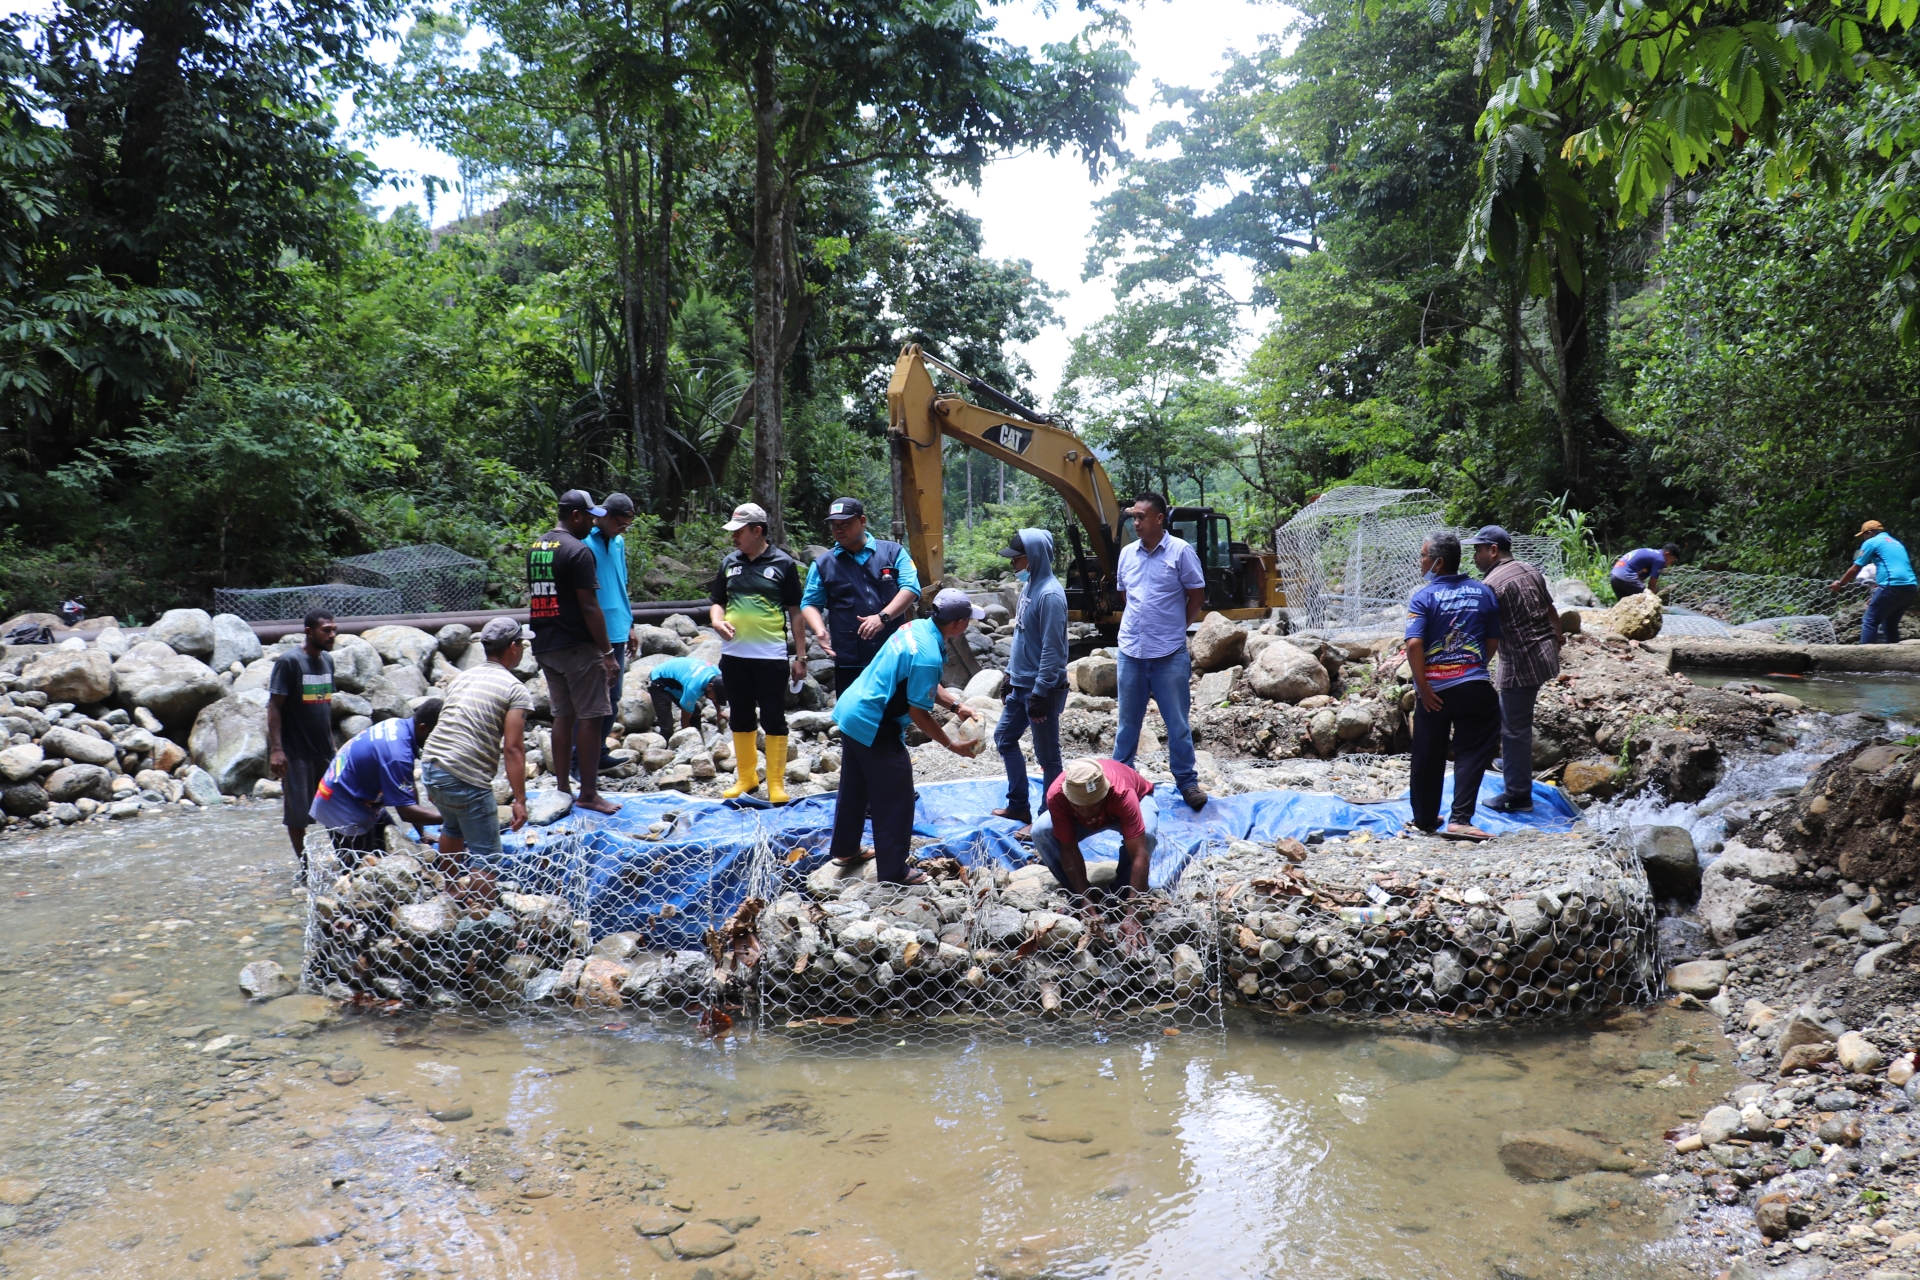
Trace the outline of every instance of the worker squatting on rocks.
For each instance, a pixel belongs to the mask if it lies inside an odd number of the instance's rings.
[[[1047,786],[1045,811],[1033,825],[1034,852],[1053,877],[1090,906],[1097,895],[1090,885],[1080,842],[1104,830],[1118,829],[1122,840],[1112,896],[1125,905],[1118,927],[1123,947],[1129,952],[1138,950],[1143,938],[1142,928],[1132,909],[1132,898],[1147,891],[1152,858],[1157,845],[1158,808],[1153,796],[1154,784],[1127,765],[1113,760],[1078,758]]]
[[[418,749],[427,743],[443,710],[443,699],[429,696],[408,717],[383,720],[349,740],[335,756],[318,785],[310,810],[313,821],[328,829],[334,848],[349,871],[357,864],[359,854],[385,854],[386,828],[393,825],[386,808],[391,805],[403,820],[419,827],[440,824],[440,813],[430,805],[421,804],[415,788],[415,765]]]
[[[1062,771],[1058,721],[1067,696],[1067,603],[1064,588],[1052,571],[1053,537],[1048,531],[1029,527],[1016,532],[1001,553],[1022,585],[1016,606],[1013,639],[1008,661],[1009,687],[994,741],[1008,774],[1007,806],[993,810],[994,815],[1027,824],[1032,823],[1027,768],[1019,744],[1022,734],[1031,728],[1035,755],[1043,768],[1044,788],[1051,788]]]
[[[900,543],[873,538],[861,500],[842,496],[831,503],[826,517],[833,544],[817,557],[805,582],[800,609],[807,626],[835,665],[835,695],[845,692],[891,634],[912,612],[922,590],[915,562]]]
[[[1837,592],[1871,566],[1874,570],[1875,591],[1870,598],[1862,623],[1860,644],[1900,643],[1900,619],[1920,595],[1920,585],[1905,546],[1886,532],[1878,520],[1867,520],[1855,536],[1865,539],[1854,561],[1841,578],[1828,586],[1830,591]]]
[[[599,600],[599,576],[594,554],[583,541],[592,528],[596,510],[605,513],[584,490],[569,490],[558,498],[558,525],[534,541],[528,552],[527,567],[532,650],[546,680],[553,713],[552,768],[558,789],[564,794],[572,792],[570,761],[577,764],[580,786],[578,806],[602,814],[618,812],[618,805],[599,794],[598,779],[603,723],[610,712],[609,688],[620,666]]]
[[[1409,785],[1413,825],[1421,831],[1466,839],[1489,839],[1490,834],[1472,824],[1482,778],[1499,744],[1500,710],[1488,669],[1500,643],[1501,627],[1497,598],[1486,585],[1460,572],[1461,543],[1450,531],[1429,534],[1419,550],[1421,570],[1433,576],[1412,595],[1406,632],[1407,658],[1417,692]],[[1450,742],[1454,757],[1454,793],[1449,822],[1442,828],[1439,811]]]
[[[280,655],[273,664],[268,685],[267,734],[270,770],[282,783],[283,820],[297,860],[305,867],[304,840],[311,821],[310,811],[320,776],[333,757],[332,708],[334,670],[330,654],[338,633],[334,617],[323,611],[313,611],[305,616],[303,647]]]
[[[670,659],[655,666],[648,677],[649,693],[655,715],[656,725],[663,736],[671,736],[677,709],[680,728],[697,728],[700,720],[700,702],[704,698],[713,702],[719,719],[724,722],[728,718],[726,685],[717,668],[687,655]]]
[[[1560,672],[1559,652],[1564,642],[1558,609],[1544,575],[1534,565],[1514,559],[1510,534],[1500,526],[1488,525],[1470,540],[1483,583],[1494,593],[1498,605],[1502,637],[1495,680],[1501,720],[1501,756],[1504,784],[1503,794],[1487,806],[1500,813],[1527,812],[1532,810],[1533,719],[1539,689]]]
[[[749,502],[736,507],[726,527],[735,546],[724,558],[711,590],[710,621],[722,640],[719,670],[728,693],[737,771],[736,782],[722,793],[726,799],[738,798],[758,787],[757,733],[765,729],[768,801],[775,804],[786,804],[785,771],[788,741],[785,704],[788,682],[787,646],[792,647],[791,668],[795,683],[806,678],[800,570],[791,556],[768,541],[769,516],[761,506]]]
[[[889,637],[867,667],[837,701],[832,714],[842,733],[842,760],[831,847],[832,861],[844,870],[865,860],[860,840],[871,811],[877,876],[883,883],[926,883],[924,871],[907,872],[906,863],[912,837],[915,796],[912,762],[902,734],[909,720],[933,741],[963,757],[977,755],[984,742],[979,738],[955,743],[929,713],[937,701],[968,721],[978,719],[978,713],[963,703],[958,692],[940,686],[949,640],[959,640],[971,622],[985,615],[962,590],[946,589],[936,595],[931,618],[912,621]]]
[[[511,796],[511,830],[518,831],[527,823],[525,725],[534,705],[532,695],[514,673],[525,653],[520,625],[508,617],[490,620],[477,637],[487,660],[455,677],[447,689],[437,725],[420,752],[421,779],[442,823],[439,850],[444,854],[467,853],[469,863],[480,870],[497,866],[503,854],[493,778],[502,765]]]
[[[1672,543],[1659,549],[1639,548],[1618,558],[1610,570],[1610,583],[1615,594],[1620,599],[1654,589],[1661,572],[1679,563],[1679,548]]]
[[[1197,555],[1189,544],[1166,531],[1169,507],[1163,494],[1141,493],[1128,513],[1134,518],[1138,540],[1120,549],[1115,582],[1124,603],[1118,638],[1117,680],[1118,720],[1112,758],[1130,766],[1135,758],[1148,697],[1158,705],[1165,726],[1171,772],[1185,802],[1197,812],[1209,799],[1200,785],[1190,724],[1191,661],[1185,628],[1199,619],[1204,606],[1205,578]]]

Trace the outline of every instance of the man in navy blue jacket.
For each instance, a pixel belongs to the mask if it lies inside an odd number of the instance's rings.
[[[1062,771],[1058,723],[1067,692],[1067,602],[1063,586],[1052,571],[1053,539],[1049,532],[1034,527],[1018,530],[1007,547],[1000,552],[1023,582],[1015,617],[1015,633],[1009,659],[1009,687],[994,740],[1008,776],[1007,805],[993,813],[1028,825],[1032,820],[1026,763],[1020,747],[1021,735],[1031,728],[1035,755],[1042,766],[1046,788]]]

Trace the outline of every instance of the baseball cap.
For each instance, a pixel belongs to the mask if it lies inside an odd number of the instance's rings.
[[[497,617],[490,620],[480,631],[478,638],[483,647],[496,649],[506,646],[521,637],[521,624],[512,618]]]
[[[1025,556],[1029,554],[1021,537],[1017,530],[1010,535],[1009,544],[997,553],[1002,557],[1009,559]]]
[[[1084,757],[1069,762],[1062,773],[1062,791],[1068,803],[1087,808],[1100,804],[1110,792],[1110,785],[1100,760]]]
[[[933,617],[937,625],[943,626],[963,617],[978,620],[984,618],[984,610],[975,605],[965,592],[956,588],[948,588],[940,591],[934,598]]]
[[[750,524],[770,525],[770,521],[767,513],[763,507],[754,503],[745,503],[738,506],[733,510],[731,520],[724,527],[727,532],[736,531]]]
[[[829,522],[860,517],[865,515],[864,505],[858,498],[842,497],[834,500],[829,506],[826,517]]]
[[[1463,545],[1491,545],[1510,553],[1512,549],[1511,535],[1502,527],[1495,525],[1483,526],[1474,536],[1463,540]]]
[[[598,507],[591,509],[591,514],[598,516],[612,515],[617,516],[630,516],[636,513],[632,499],[624,493],[611,493]]]
[[[572,509],[584,510],[594,512],[595,505],[589,493],[585,490],[573,489],[562,493],[557,500],[557,507],[562,512]]]
[[[1863,537],[1884,532],[1884,527],[1882,523],[1876,520],[1868,520],[1861,527],[1855,537]]]

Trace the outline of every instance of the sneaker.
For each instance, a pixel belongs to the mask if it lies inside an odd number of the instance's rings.
[[[1207,792],[1201,787],[1197,785],[1185,790],[1182,794],[1183,799],[1190,809],[1198,811],[1205,807],[1210,798]]]
[[[1486,803],[1484,807],[1492,811],[1500,813],[1518,813],[1531,812],[1533,807],[1531,796],[1524,800],[1518,800],[1502,795],[1494,800]]]

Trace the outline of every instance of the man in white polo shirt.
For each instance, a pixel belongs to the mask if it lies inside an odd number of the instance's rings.
[[[1125,603],[1118,638],[1118,723],[1112,758],[1132,767],[1149,696],[1158,706],[1165,725],[1172,774],[1184,801],[1196,812],[1210,799],[1199,783],[1194,746],[1189,725],[1191,664],[1185,629],[1202,615],[1206,583],[1198,556],[1187,542],[1166,532],[1168,505],[1164,495],[1150,492],[1140,494],[1130,510],[1139,539],[1120,549],[1116,578]]]

